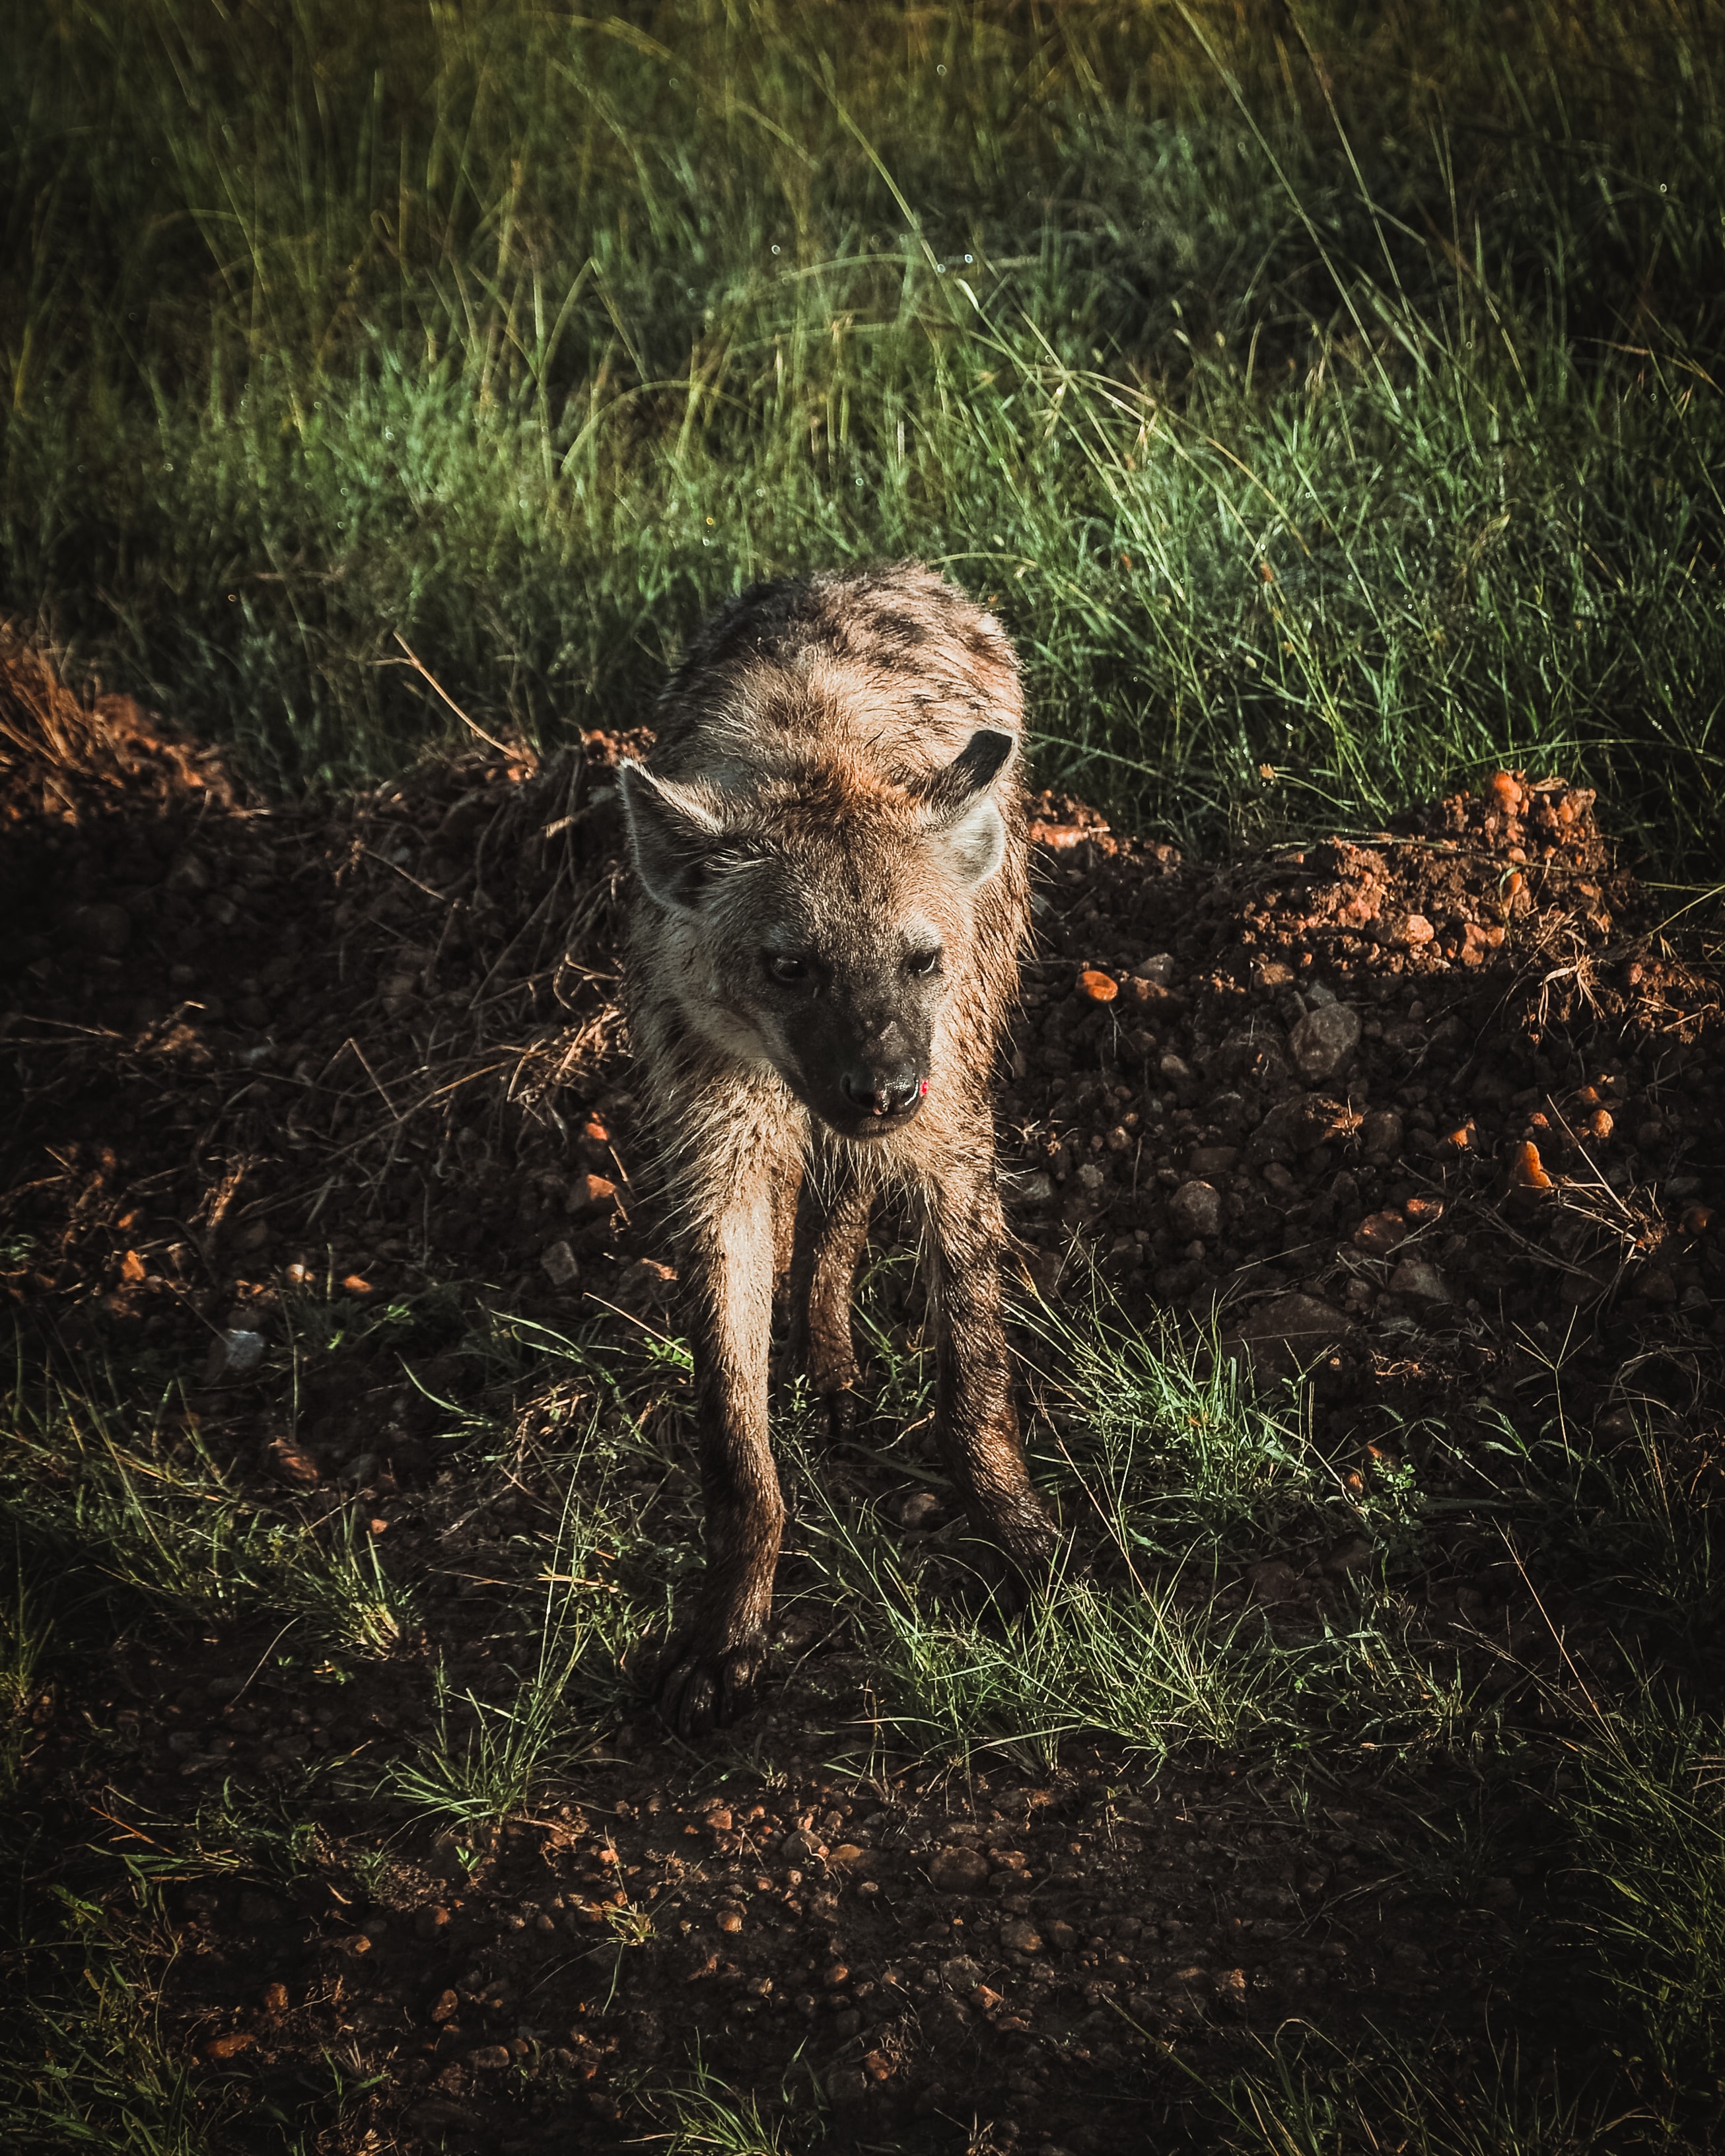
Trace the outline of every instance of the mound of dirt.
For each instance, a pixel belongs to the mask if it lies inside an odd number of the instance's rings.
[[[270,1333],[283,1292],[313,1277],[360,1301],[459,1281],[548,1322],[663,1308],[675,1285],[647,1203],[617,986],[624,887],[612,769],[624,742],[597,734],[550,763],[490,747],[336,803],[270,804],[121,699],[80,702],[15,642],[0,649],[0,799],[7,841],[5,1286],[25,1332],[141,1343],[191,1386],[203,1433],[267,1506],[330,1487],[380,1506],[395,1548],[435,1477],[426,1396],[370,1348],[329,1357],[289,1435],[247,1394],[236,1338]],[[1207,1322],[1260,1369],[1315,1368],[1318,1415],[1358,1435],[1359,1476],[1374,1473],[1373,1435],[1440,1416],[1456,1445],[1493,1403],[1526,1404],[1563,1348],[1568,1410],[1609,1438],[1629,1403],[1692,1408],[1725,1340],[1713,1199],[1725,1044],[1717,979],[1662,941],[1649,897],[1614,860],[1587,793],[1509,772],[1382,831],[1214,867],[1127,835],[1067,797],[1034,802],[1038,938],[999,1098],[1012,1208],[1028,1280],[1052,1298],[1101,1271],[1129,1314],[1168,1306]],[[411,2142],[531,2147],[567,2130],[567,2103],[541,2122],[515,2081],[547,2060],[602,2127],[633,2080],[685,2059],[690,2032],[759,2086],[805,2051],[860,2137],[1002,2102],[1047,2148],[1111,2146],[1093,2092],[1142,2031],[1265,2027],[1328,1999],[1458,2012],[1484,1997],[1498,1935],[1412,1919],[1382,1825],[1344,1806],[1303,1822],[1239,1796],[1224,1769],[1165,1775],[1155,1806],[1112,1812],[1101,1765],[1033,1784],[903,1778],[869,1794],[798,1751],[794,1712],[762,1718],[791,1763],[739,1798],[692,1797],[678,1760],[645,1721],[584,1768],[584,1803],[515,1826],[477,1856],[429,1848],[342,1897],[188,1892],[176,1913],[195,1941],[172,2010],[205,2056],[290,2078],[338,2040],[391,2079],[381,2118]],[[187,1643],[177,1667],[135,1672],[135,1791],[167,1804],[186,1776],[217,1772],[264,1785],[314,1749],[357,1748],[400,1721],[399,1677],[360,1677],[334,1727],[251,1678],[257,1643]],[[1313,1550],[1235,1584],[1239,1599],[1334,1600],[1347,1553]],[[1474,1619],[1508,1594],[1461,1555],[1426,1590]],[[628,1912],[653,1903],[654,1937],[632,1944]],[[1344,1887],[1355,1914],[1313,1929]]]

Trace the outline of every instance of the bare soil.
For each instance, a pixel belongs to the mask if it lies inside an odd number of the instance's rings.
[[[55,1697],[28,1766],[28,1800],[75,1846],[110,1816],[114,1847],[228,1783],[289,1798],[311,1768],[398,1744],[428,1722],[433,1657],[472,1671],[494,1650],[499,1599],[542,1566],[562,1492],[547,1479],[473,1503],[432,1404],[480,1389],[457,1322],[392,1349],[372,1330],[298,1373],[228,1373],[231,1336],[280,1337],[284,1299],[305,1290],[579,1323],[658,1322],[675,1290],[646,1184],[617,988],[618,927],[628,903],[610,773],[622,743],[598,735],[551,762],[484,746],[356,799],[270,803],[123,699],[80,703],[16,643],[0,680],[0,986],[4,992],[6,1286],[27,1351],[107,1357],[182,1381],[200,1443],[271,1517],[354,1508],[388,1565],[433,1583],[424,1639],[321,1690],[274,1667],[267,1632],[141,1625]],[[1422,1884],[1423,1805],[1466,1811],[1482,1784],[1440,1763],[1414,1792],[1387,1758],[1329,1761],[1319,1785],[1201,1758],[1147,1779],[1106,1740],[1066,1747],[1056,1773],[910,1762],[856,1739],[868,1674],[803,1625],[791,1597],[781,1661],[755,1722],[706,1755],[670,1742],[645,1706],[624,1715],[560,1800],[464,1856],[456,1837],[398,1820],[380,1866],[377,1807],[316,1796],[317,1857],[290,1886],[239,1873],[172,1892],[181,1951],[163,1979],[163,2020],[198,2068],[290,2108],[327,2085],[326,2053],[377,2082],[320,2146],[551,2149],[648,2131],[639,2092],[701,2058],[737,2087],[818,2086],[839,2147],[1100,2151],[1132,2144],[1183,2087],[1163,2046],[1204,2072],[1294,2016],[1335,2034],[1405,2027],[1460,2054],[1512,2033],[1538,2052],[1584,2056],[1604,2011],[1584,1960],[1543,1924],[1538,1807],[1496,1797],[1494,1866],[1464,1891]],[[1124,834],[1066,797],[1034,803],[1039,930],[999,1108],[1026,1277],[1055,1302],[1097,1263],[1127,1310],[1209,1319],[1263,1372],[1313,1368],[1316,1416],[1348,1440],[1362,1489],[1432,1419],[1460,1451],[1497,1411],[1525,1421],[1562,1409],[1586,1441],[1608,1447],[1653,1414],[1676,1432],[1686,1502],[1706,1502],[1725,1458],[1715,1383],[1725,1323],[1714,1216],[1725,1036],[1717,980],[1661,934],[1660,906],[1615,860],[1586,792],[1511,773],[1378,832],[1209,865]],[[1469,1522],[1408,1590],[1473,1684],[1502,1693],[1624,1650],[1621,1612],[1541,1604],[1532,1580]],[[1346,1614],[1359,1554],[1347,1543],[1287,1552],[1221,1589],[1312,1619]],[[847,1454],[843,1470],[916,1535],[941,1532],[897,1464]],[[605,1909],[646,1910],[652,1936],[621,1942]],[[233,2123],[233,2145],[271,2145],[258,2107]]]

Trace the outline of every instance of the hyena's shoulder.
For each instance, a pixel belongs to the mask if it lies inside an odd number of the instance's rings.
[[[926,566],[909,562],[752,585],[730,599],[697,633],[663,693],[656,717],[660,747],[655,760],[679,766],[752,753],[839,747],[847,738],[886,764],[907,761],[912,767],[954,754],[977,726],[1021,730],[1024,705],[1011,641],[994,618]]]

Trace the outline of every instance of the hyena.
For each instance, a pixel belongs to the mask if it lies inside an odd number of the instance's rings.
[[[999,624],[927,567],[903,565],[755,585],[726,603],[696,637],[660,701],[652,757],[619,772],[639,887],[628,957],[633,1044],[658,1131],[693,1353],[708,1563],[694,1620],[669,1652],[661,1681],[661,1712],[685,1735],[727,1722],[747,1705],[762,1659],[784,1509],[768,1440],[768,1345],[776,1281],[788,1270],[796,1342],[812,1387],[843,1429],[859,1373],[850,1332],[850,1295],[873,1205],[889,1194],[907,1199],[919,1221],[937,1322],[937,1435],[971,1519],[1021,1575],[1045,1569],[1056,1537],[1024,1469],[1004,1331],[999,1269],[1006,1234],[996,1178],[990,1070],[1015,985],[1028,907],[1021,692],[1013,649]]]

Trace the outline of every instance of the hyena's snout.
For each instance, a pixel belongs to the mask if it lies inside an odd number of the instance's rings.
[[[927,1091],[927,1076],[912,1068],[901,1066],[887,1068],[864,1065],[845,1071],[839,1083],[845,1099],[861,1114],[874,1119],[894,1118],[901,1120],[913,1113]]]
[[[834,1042],[831,1068],[838,1113],[829,1116],[841,1127],[866,1137],[900,1127],[918,1111],[929,1089],[931,1044],[925,1026],[897,1019],[885,1024],[844,1030]]]

